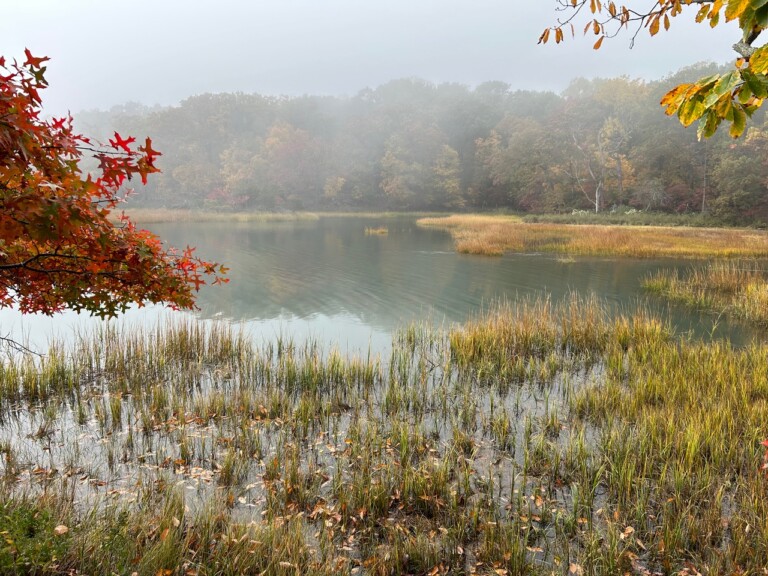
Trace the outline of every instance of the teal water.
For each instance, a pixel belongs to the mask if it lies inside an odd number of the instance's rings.
[[[696,338],[727,337],[740,344],[760,334],[740,324],[645,297],[640,280],[661,268],[692,266],[690,261],[601,258],[564,258],[551,254],[511,254],[500,258],[457,254],[448,233],[418,227],[412,218],[377,220],[350,218],[325,218],[315,222],[228,225],[210,224],[157,226],[153,229],[176,244],[194,243],[203,255],[231,265],[231,282],[225,287],[205,288],[200,295],[201,316],[207,318],[217,316],[250,323],[266,337],[284,330],[302,336],[310,334],[321,340],[355,348],[366,346],[368,338],[375,343],[388,342],[393,331],[409,322],[425,320],[438,324],[462,322],[500,299],[546,296],[558,301],[575,291],[585,295],[595,293],[614,310],[634,311],[639,303],[668,318],[679,334],[691,331]],[[365,227],[387,226],[388,235],[365,235]]]
[[[762,332],[725,319],[645,298],[640,284],[643,277],[663,267],[691,267],[692,261],[583,258],[564,259],[552,254],[512,254],[497,258],[456,254],[448,233],[417,227],[413,218],[377,220],[358,218],[323,218],[318,221],[258,224],[250,223],[155,224],[150,228],[174,246],[195,245],[200,256],[222,262],[231,268],[229,285],[202,288],[197,316],[205,319],[226,318],[249,330],[258,339],[269,340],[279,336],[299,341],[311,338],[326,346],[335,345],[344,351],[386,350],[394,330],[413,321],[428,321],[438,325],[461,322],[500,299],[546,296],[558,301],[573,291],[600,296],[612,310],[634,311],[639,304],[668,319],[678,333],[690,333],[696,338],[728,338],[738,345],[762,336]],[[53,335],[66,338],[97,321],[68,313],[54,318],[20,317],[15,311],[0,311],[1,335],[20,336],[41,347]],[[131,310],[122,321],[149,322],[168,312],[156,307]],[[366,236],[365,227],[387,226],[389,234]]]

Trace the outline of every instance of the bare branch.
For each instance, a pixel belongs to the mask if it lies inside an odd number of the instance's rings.
[[[31,349],[17,341],[7,336],[0,336],[0,345],[8,351],[12,353],[17,353],[33,355],[42,358],[44,355],[36,351]]]

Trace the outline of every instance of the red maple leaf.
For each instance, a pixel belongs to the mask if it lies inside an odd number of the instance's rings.
[[[115,139],[110,139],[109,142],[114,148],[122,148],[125,152],[130,153],[131,151],[129,145],[137,140],[133,137],[128,137],[127,139],[123,139],[116,131],[115,134]]]
[[[149,164],[152,165],[156,157],[160,156],[162,154],[152,148],[151,140],[148,136],[145,142],[145,146],[139,148],[140,151],[143,152],[146,157]]]
[[[28,49],[24,50],[27,59],[23,65],[27,66],[40,68],[43,62],[50,60],[50,57],[34,57]]]

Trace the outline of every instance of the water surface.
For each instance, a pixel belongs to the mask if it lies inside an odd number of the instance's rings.
[[[457,254],[448,233],[418,227],[413,218],[378,219],[350,218],[323,218],[318,221],[270,223],[195,223],[154,224],[150,227],[173,246],[195,245],[202,257],[222,262],[231,268],[229,285],[203,288],[199,296],[199,318],[226,318],[242,324],[259,339],[269,340],[281,335],[299,341],[312,337],[325,345],[336,345],[343,350],[386,350],[393,331],[412,321],[428,321],[439,325],[461,322],[500,299],[546,296],[558,301],[573,291],[600,296],[614,309],[631,312],[640,303],[669,318],[679,334],[691,331],[696,338],[727,337],[739,345],[759,335],[759,331],[710,315],[644,298],[640,280],[663,267],[689,267],[692,261],[578,257],[566,258],[551,254],[511,254],[499,258]],[[21,318],[12,311],[0,312],[2,335],[23,336],[40,346],[54,333],[68,338],[74,326],[85,327],[96,321],[69,313],[51,319],[35,317]],[[164,312],[159,307],[132,310],[124,320],[146,323]],[[387,235],[365,235],[366,227],[387,226]]]

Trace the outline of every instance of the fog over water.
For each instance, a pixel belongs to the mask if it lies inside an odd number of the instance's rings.
[[[106,108],[129,101],[166,106],[198,93],[237,91],[271,94],[352,94],[395,78],[418,77],[435,83],[456,82],[473,86],[490,79],[508,82],[513,88],[562,90],[573,77],[619,76],[658,78],[688,64],[703,61],[726,62],[734,56],[730,46],[739,38],[732,24],[711,30],[707,25],[695,25],[692,12],[674,19],[671,31],[652,38],[643,30],[630,51],[630,33],[605,42],[602,51],[593,51],[594,36],[570,38],[564,46],[537,46],[538,35],[558,18],[555,0],[397,0],[366,2],[350,0],[205,0],[192,3],[178,0],[115,2],[95,0],[3,0],[3,17],[0,21],[3,55],[22,58],[24,47],[51,58],[48,75],[51,86],[44,98],[48,112],[56,114],[88,108]]]

